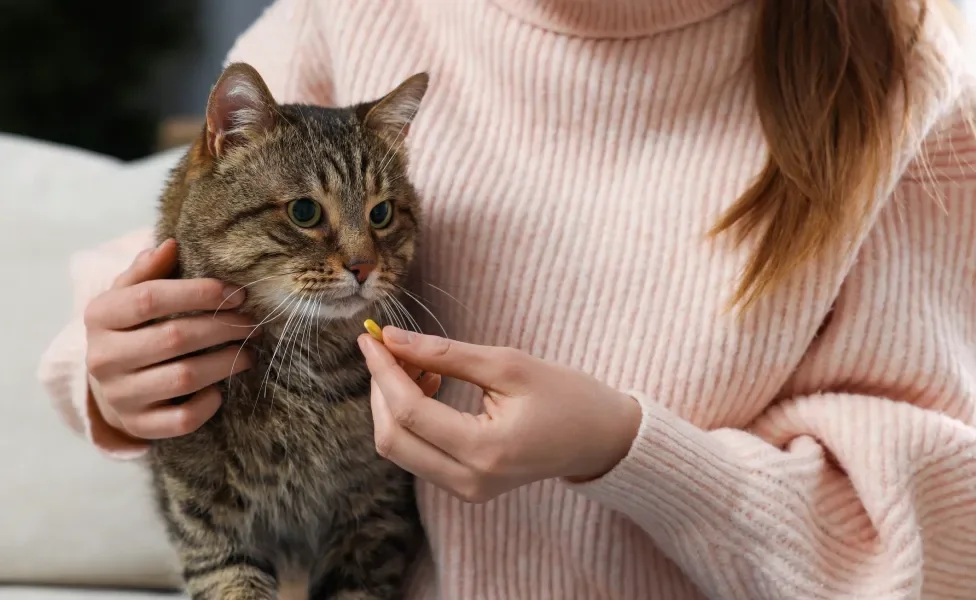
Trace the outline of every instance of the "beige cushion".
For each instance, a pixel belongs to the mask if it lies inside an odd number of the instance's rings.
[[[67,271],[68,258],[72,251],[106,240],[135,227],[151,225],[157,195],[166,174],[178,156],[179,150],[128,165],[79,151],[0,135],[0,179],[3,183],[0,211],[0,386],[0,582],[15,582],[152,587],[176,585],[173,557],[151,504],[146,475],[139,465],[108,460],[68,429],[57,417],[35,375],[40,354],[68,316],[71,300]],[[0,586],[0,597],[7,598],[9,592]]]

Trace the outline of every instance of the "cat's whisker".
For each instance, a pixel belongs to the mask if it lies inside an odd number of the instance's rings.
[[[265,375],[262,380],[262,394],[267,393],[267,386],[269,382],[270,374],[271,370],[274,366],[275,359],[283,341],[287,336],[289,326],[297,314],[295,310],[290,310],[291,313],[287,319],[280,337],[270,360]],[[301,301],[301,297],[299,297],[294,305],[297,306]],[[304,287],[298,291],[299,293],[304,292]],[[289,306],[289,310],[293,307]]]
[[[389,315],[389,311],[387,305],[386,298],[384,297],[379,299],[379,306],[382,311],[384,315],[383,321],[380,325],[388,324],[392,324],[392,322]]]
[[[292,311],[285,323],[283,330],[273,353],[270,359],[265,373],[259,385],[259,390],[255,397],[254,404],[251,415],[252,417],[256,410],[257,404],[262,396],[266,393],[266,388],[271,371],[274,367],[274,361],[288,327],[295,313]],[[299,296],[294,303],[287,306],[283,309],[287,312],[301,300]],[[289,299],[297,294],[297,292],[289,295]]]
[[[309,337],[314,336],[316,348],[316,359],[321,355],[319,347],[321,336],[319,330],[317,329],[318,323],[318,319],[314,319],[310,321],[309,330]],[[311,370],[313,364],[313,360],[311,356],[311,339],[308,340],[307,351],[308,359],[307,363],[308,369],[306,372],[310,388],[313,383],[313,374]],[[321,303],[321,292],[315,295],[314,300],[317,306]]]
[[[289,361],[288,373],[289,371],[288,384],[290,387],[290,375],[293,364],[294,353],[289,350],[293,347],[295,340],[295,335],[289,339],[287,322],[280,339],[279,344],[284,340],[285,346],[285,350],[282,356],[279,366],[276,370],[276,380],[274,386],[271,391],[270,406],[273,409],[276,394],[279,387],[278,385],[285,361],[286,355],[288,355]],[[293,315],[297,314],[299,317],[296,323],[296,328],[300,328],[301,321],[304,316],[302,306],[304,302],[304,298],[299,298],[292,309]],[[273,357],[271,363],[273,366]]]
[[[444,328],[436,317],[420,302],[407,290],[400,286],[395,286],[397,287],[426,310],[437,323],[443,333],[444,337],[448,337]],[[410,314],[402,303],[392,295],[386,296],[393,302],[400,307],[404,314],[408,316],[416,328],[417,333],[423,333],[420,327]],[[432,396],[435,400],[439,399],[439,390]]]
[[[432,308],[436,305],[431,301],[415,293],[410,291],[405,288],[398,286],[401,291],[407,296],[416,302],[420,302],[425,304]]]
[[[428,307],[417,299],[408,291],[401,286],[397,285],[400,290],[405,292],[407,296],[414,300],[436,323],[440,329],[444,337],[449,337],[446,330],[441,322]]]
[[[388,186],[392,186],[408,178],[405,174],[398,174],[390,179],[387,183]]]
[[[315,341],[316,339],[316,358],[322,357],[321,356],[320,342],[322,336],[320,332],[316,332]],[[321,303],[322,299],[322,295],[320,291],[320,293],[316,295],[316,302]]]
[[[258,283],[277,277],[283,277],[300,272],[298,270],[282,273],[274,274],[258,279],[235,289],[232,293],[227,295],[214,312],[214,318],[219,313],[223,306],[231,296],[236,293]]]
[[[300,343],[296,343],[300,367],[306,367],[299,373],[307,384],[311,384],[311,376],[307,367],[310,363],[311,358],[309,348],[311,341],[311,333],[315,319],[315,313],[318,308],[317,298],[310,298],[308,302],[308,308],[307,315],[301,335]],[[306,355],[306,361],[302,361],[302,353],[303,349]]]
[[[378,305],[383,314],[383,316],[379,323],[381,328],[386,325],[391,324],[391,321],[389,316],[389,312],[387,307],[385,298],[379,298]]]
[[[455,297],[446,291],[439,287],[421,279],[421,283],[430,287],[439,292],[458,304],[462,308],[471,316],[474,317],[474,312],[467,306]]]
[[[402,323],[399,314],[397,313],[390,300],[390,296],[389,293],[385,299],[384,298],[389,317],[389,323],[394,326],[402,328]]]
[[[306,299],[301,316],[297,324],[293,342],[289,351],[289,359],[288,380],[286,387],[291,388],[291,376],[294,369],[294,361],[297,353],[300,368],[302,359],[301,352],[304,342],[305,333],[313,315],[316,306],[314,301],[310,299]]]
[[[416,320],[399,300],[393,297],[394,305],[401,313],[412,330],[418,333],[422,333],[421,327],[419,325]]]
[[[403,329],[410,331],[420,332],[419,326],[417,326],[416,321],[405,311],[403,306],[399,303],[395,304],[403,319],[404,325]]]
[[[300,352],[300,342],[305,321],[309,317],[313,304],[306,299],[303,299],[299,307],[300,314],[299,318],[296,322],[295,332],[286,347],[285,354],[287,354],[289,363],[286,383],[286,387],[291,388],[291,377],[294,367],[294,362],[296,347]],[[274,399],[280,379],[282,369],[279,369],[276,376],[275,389],[272,390],[271,404],[273,408]],[[284,363],[284,355],[281,362]]]
[[[300,374],[303,377],[306,384],[311,387],[312,383],[312,375],[310,370],[311,360],[311,339],[314,327],[317,321],[315,313],[318,309],[319,303],[319,296],[317,293],[314,297],[309,299],[309,306],[308,317],[305,323],[304,332],[304,338],[298,349],[300,365],[304,367]],[[304,349],[306,359],[303,363],[301,360],[301,354]]]
[[[242,351],[248,341],[261,326],[276,318],[275,313],[281,306],[298,292],[293,292],[286,296],[284,300],[269,313],[269,315],[259,323],[253,327],[251,332],[246,337],[242,343],[236,355],[231,367],[231,373],[228,378],[228,381],[233,375],[234,369]]]
[[[286,339],[281,361],[281,366],[277,371],[275,385],[272,390],[271,403],[273,407],[274,398],[282,372],[285,371],[284,365],[287,359],[289,365],[287,369],[288,376],[286,385],[290,388],[290,375],[294,362],[294,354],[292,350],[298,337],[295,332],[301,332],[301,328],[306,312],[305,300],[304,298],[298,302],[295,310],[298,316],[292,329],[292,333]]]
[[[474,328],[479,335],[483,332],[474,313],[470,308],[448,292],[439,287],[429,283],[421,279],[421,283],[430,287],[444,295],[449,299],[454,302],[460,307],[472,318]],[[404,289],[403,291],[416,302],[426,301],[432,307],[437,306],[434,302],[425,298],[419,294]]]
[[[390,301],[388,305],[391,324],[402,329],[406,329],[401,317],[397,311],[395,306],[393,303],[393,298],[391,294],[387,294],[386,299]]]
[[[403,133],[409,124],[407,121],[400,128],[394,139],[394,144],[391,145],[383,159],[381,161],[381,166],[379,170],[383,172],[395,156],[397,151],[399,151],[405,140]]]

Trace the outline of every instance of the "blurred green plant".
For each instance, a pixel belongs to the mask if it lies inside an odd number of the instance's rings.
[[[198,16],[199,0],[103,0],[95,3],[76,0],[0,0],[0,131],[76,146],[126,159],[141,158],[154,150],[159,120],[156,98],[158,78],[166,63],[195,48],[199,41]]]

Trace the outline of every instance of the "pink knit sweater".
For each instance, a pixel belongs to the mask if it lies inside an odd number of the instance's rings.
[[[926,35],[940,54],[937,64],[915,65],[912,132],[873,203],[871,226],[850,254],[819,257],[741,320],[721,311],[749,251],[704,238],[705,231],[748,184],[764,162],[764,147],[746,66],[753,1],[740,0],[281,0],[242,37],[231,56],[256,65],[280,100],[343,104],[377,96],[414,71],[430,70],[433,84],[409,139],[414,177],[427,205],[419,291],[454,337],[486,344],[511,345],[589,373],[640,398],[645,415],[630,455],[602,479],[576,487],[552,480],[524,487],[484,505],[467,505],[428,485],[419,483],[419,501],[433,550],[414,581],[414,600],[588,600],[976,598],[976,141],[961,118],[973,88],[972,70],[941,16],[930,18]],[[76,316],[42,360],[42,377],[67,419],[115,456],[137,456],[142,448],[125,447],[93,409],[84,378],[84,329]],[[79,255],[72,263],[79,312],[151,239],[147,230]],[[448,382],[442,400],[475,411],[478,393]]]

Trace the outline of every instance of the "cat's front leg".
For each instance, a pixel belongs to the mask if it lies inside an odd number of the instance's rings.
[[[404,589],[408,573],[424,544],[424,535],[416,510],[412,491],[408,486],[406,494],[398,489],[391,499],[388,489],[377,490],[378,501],[370,507],[366,515],[358,514],[330,532],[327,553],[313,571],[313,578],[308,600],[401,600],[404,596]]]
[[[218,551],[214,546],[206,550],[180,551],[183,562],[183,576],[187,592],[192,600],[274,600],[277,596],[278,583],[274,567],[271,563],[247,554],[240,554],[225,547]]]
[[[162,494],[161,503],[169,534],[180,561],[186,591],[192,600],[273,600],[277,597],[278,579],[275,565],[269,557],[242,541],[242,536],[235,526],[246,520],[233,503],[221,502],[208,494],[189,491],[186,485],[172,485],[171,481],[166,493]]]

